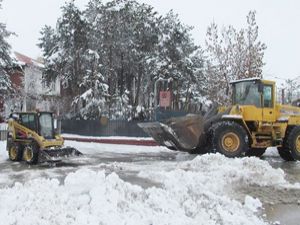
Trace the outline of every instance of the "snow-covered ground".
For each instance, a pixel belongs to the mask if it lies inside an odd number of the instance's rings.
[[[35,225],[41,224],[45,225],[90,224],[106,224],[110,225],[119,224],[139,225],[146,224],[189,224],[270,224],[269,218],[265,215],[267,206],[289,199],[289,203],[297,204],[300,194],[299,175],[288,175],[289,171],[299,171],[300,166],[298,162],[288,166],[280,159],[274,149],[269,149],[264,160],[256,158],[246,158],[230,159],[218,154],[198,156],[179,152],[170,151],[162,147],[154,147],[84,143],[67,141],[66,145],[74,146],[86,155],[54,165],[45,164],[34,166],[29,166],[24,163],[13,163],[8,161],[5,149],[5,142],[0,142],[0,224]]]

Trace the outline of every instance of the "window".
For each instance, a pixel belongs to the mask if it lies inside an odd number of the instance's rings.
[[[273,91],[272,89],[273,89],[271,85],[264,85],[264,89],[263,96],[264,102],[263,100],[264,104],[264,107],[271,108],[273,107],[272,95]]]
[[[22,115],[21,113],[21,124],[26,127],[34,131],[37,131],[36,127],[36,123],[35,116],[34,114],[24,114]]]
[[[258,83],[255,81],[248,81],[246,82],[242,82],[234,84],[233,95],[234,104],[245,105],[254,105],[257,107],[261,107],[261,96],[258,90]]]
[[[53,123],[51,114],[47,113],[42,113],[39,118],[40,130],[40,135],[47,139],[52,139],[53,137]]]

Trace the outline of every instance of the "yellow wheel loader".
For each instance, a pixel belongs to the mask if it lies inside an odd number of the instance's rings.
[[[163,122],[141,123],[138,125],[142,128],[160,144],[174,150],[184,151],[192,153],[197,153],[218,152],[228,157],[251,156],[262,156],[267,148],[272,146],[277,148],[280,155],[283,159],[289,161],[300,160],[300,108],[291,106],[278,104],[276,101],[276,93],[275,82],[256,78],[251,78],[232,82],[232,105],[229,107],[212,107],[210,111],[203,117],[200,115],[189,115],[179,118],[173,118]]]
[[[56,162],[71,156],[78,156],[83,154],[72,147],[63,147],[64,141],[62,137],[55,133],[53,115],[51,112],[20,112],[18,113],[12,113],[9,119],[8,123],[7,146],[8,155],[10,160],[15,161],[25,161],[29,164],[36,164],[39,162]]]

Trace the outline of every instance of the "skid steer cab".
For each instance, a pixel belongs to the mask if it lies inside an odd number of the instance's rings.
[[[180,118],[173,118],[163,122],[142,123],[138,125],[142,128],[159,143],[170,149],[195,153],[218,152],[228,157],[251,156],[262,156],[268,147],[276,147],[280,156],[285,160],[289,161],[300,160],[300,108],[295,106],[278,104],[276,100],[276,89],[275,82],[256,78],[239,80],[231,82],[232,90],[232,105],[227,107],[212,107],[210,111],[203,117],[200,115],[190,115]]]
[[[25,161],[29,164],[36,164],[40,162],[57,162],[71,156],[78,156],[83,154],[76,149],[71,147],[63,147],[64,141],[62,137],[55,132],[53,114],[50,112],[17,112],[11,114],[8,123],[7,149],[10,161]]]

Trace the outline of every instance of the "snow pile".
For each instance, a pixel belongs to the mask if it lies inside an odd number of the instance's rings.
[[[199,187],[192,187],[196,190],[205,190],[216,193],[220,192],[224,193],[226,188],[229,188],[248,185],[269,186],[274,186],[283,187],[291,184],[285,180],[285,175],[283,169],[275,169],[270,166],[268,162],[253,157],[229,159],[222,155],[218,154],[206,154],[208,155],[197,156],[194,160],[183,162],[177,164],[177,169],[168,172],[162,171],[144,171],[140,172],[139,176],[153,180],[156,182],[160,182],[169,187],[176,183],[199,185]]]
[[[148,153],[169,152],[171,151],[166,148],[161,146],[146,146],[148,147],[142,146],[127,145],[109,144],[88,143],[83,142],[69,141],[65,141],[65,145],[74,147],[78,149],[83,153],[85,154],[106,153],[115,153],[113,154],[122,153]]]
[[[0,189],[0,216],[1,224],[5,225],[12,224],[33,225],[68,224],[139,224],[175,224],[173,225],[195,224],[266,224],[263,220],[258,218],[252,210],[249,210],[249,205],[253,206],[253,203],[248,203],[244,205],[227,197],[220,194],[214,194],[209,191],[204,191],[207,184],[191,179],[188,173],[184,183],[180,180],[175,180],[171,183],[169,178],[164,184],[162,188],[152,188],[144,189],[140,187],[123,181],[114,173],[106,176],[104,171],[94,172],[87,169],[81,169],[76,172],[69,174],[65,179],[62,186],[57,179],[36,179],[24,184],[16,183],[12,188]]]
[[[119,136],[86,136],[74,134],[63,133],[62,136],[65,138],[84,138],[97,139],[101,140],[110,139],[127,140],[145,140],[149,141],[154,139],[151,137],[135,137]]]
[[[0,123],[0,131],[6,131],[7,129],[8,124],[6,123]]]
[[[6,160],[8,157],[8,155],[6,149],[6,141],[0,141],[0,161]]]
[[[156,163],[142,162],[136,163],[112,163],[111,165],[121,165],[124,171],[137,170],[142,178],[150,179],[157,186],[145,189],[122,180],[116,173],[107,174],[108,170],[94,167],[81,169],[69,174],[63,179],[35,178],[27,171],[28,180],[25,184],[17,183],[10,187],[0,189],[0,217],[1,225],[33,225],[99,224],[103,225],[120,224],[140,225],[159,224],[186,225],[199,224],[229,224],[233,225],[246,224],[267,224],[258,214],[263,205],[259,199],[246,195],[243,203],[229,197],[236,187],[257,185],[262,186],[283,187],[290,185],[285,179],[283,170],[272,168],[268,162],[253,157],[245,158],[230,159],[218,154],[208,154],[199,156],[190,161],[168,161]],[[109,153],[133,153],[154,151],[168,152],[160,147],[151,147],[112,145],[101,145],[93,143],[67,142],[67,144],[74,144],[79,150],[84,149],[85,153],[95,154],[96,152]],[[7,160],[7,151],[0,151],[0,160]],[[0,148],[5,149],[5,142],[0,142]]]
[[[245,198],[245,206],[250,210],[254,212],[257,212],[258,210],[258,209],[262,208],[262,204],[260,200],[252,197],[248,195]]]

